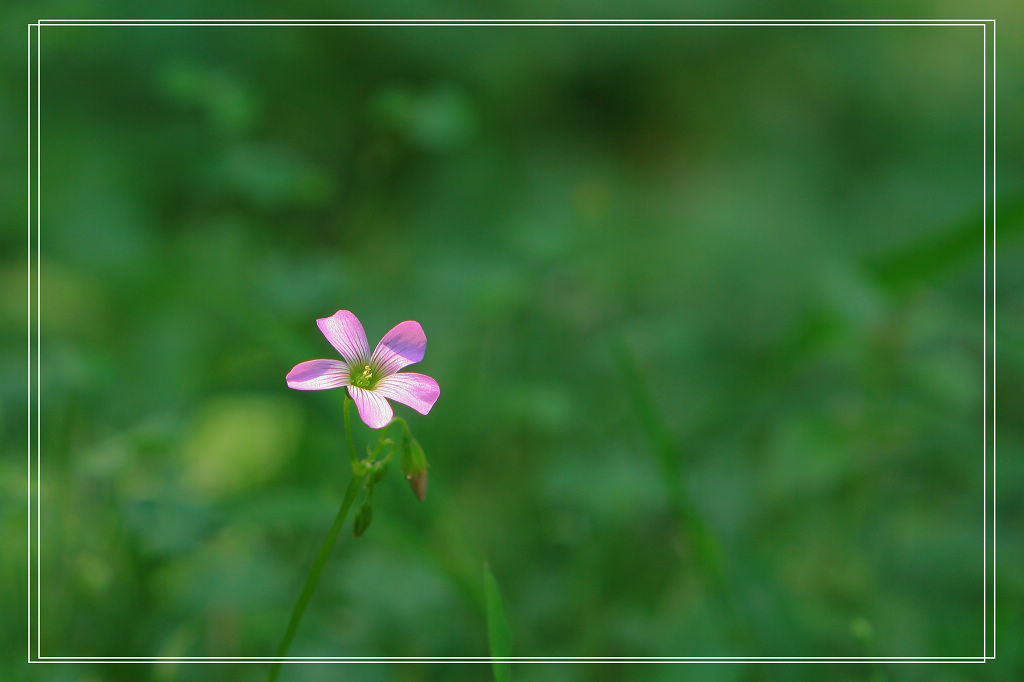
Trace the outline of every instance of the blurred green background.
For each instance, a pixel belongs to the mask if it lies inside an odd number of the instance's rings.
[[[45,27],[42,31],[42,653],[50,656],[271,656],[348,480],[339,392],[288,391],[283,376],[298,361],[335,355],[313,322],[343,307],[359,315],[373,344],[397,321],[420,320],[430,343],[418,370],[438,378],[442,397],[427,418],[399,406],[431,460],[428,500],[418,504],[395,469],[375,495],[375,523],[360,541],[345,529],[291,650],[292,655],[487,656],[482,564],[488,560],[503,592],[515,656],[969,656],[982,654],[982,40],[980,28],[154,28]],[[1024,58],[1008,27],[1000,44],[999,213],[999,662],[978,665],[515,666],[516,680],[669,679],[1018,680],[1022,673],[1021,483],[1024,314],[1021,145],[1019,72]],[[25,168],[17,163],[24,125],[24,37],[3,47],[8,78],[0,118],[14,142],[3,191],[3,469],[5,638],[13,644],[0,669],[5,679],[263,680],[265,667],[250,665],[25,666]],[[491,676],[487,665],[286,666],[282,679],[477,680]],[[128,5],[99,10],[89,2],[18,18],[134,15]],[[258,16],[226,7],[152,16]],[[886,16],[934,16],[925,3],[905,3]],[[679,14],[655,3],[608,15]],[[507,16],[566,16],[566,12],[508,8]],[[478,16],[454,2],[432,16]],[[1006,18],[1010,2],[969,13]],[[309,4],[292,16],[337,16]],[[735,16],[771,15],[732,2]],[[409,16],[389,7],[365,16]]]

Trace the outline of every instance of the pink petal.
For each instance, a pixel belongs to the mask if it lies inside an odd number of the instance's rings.
[[[424,356],[426,345],[426,337],[420,324],[415,321],[404,321],[392,328],[381,340],[373,352],[371,363],[380,369],[381,375],[386,376],[392,374],[408,365],[421,361]]]
[[[389,424],[393,417],[393,410],[385,398],[377,393],[349,385],[348,391],[356,405],[361,418],[370,428],[379,429]]]
[[[431,377],[421,374],[409,372],[404,372],[388,376],[380,380],[373,389],[374,393],[392,399],[409,406],[418,412],[425,415],[430,411],[440,394],[440,388],[436,381]]]
[[[291,388],[299,390],[321,390],[335,388],[348,385],[350,373],[348,366],[341,361],[326,359],[316,359],[300,363],[293,367],[286,376],[287,385]]]
[[[354,314],[346,310],[340,310],[330,317],[317,319],[317,325],[326,338],[348,363],[355,364],[364,361],[369,354],[368,344],[365,333],[361,324]]]

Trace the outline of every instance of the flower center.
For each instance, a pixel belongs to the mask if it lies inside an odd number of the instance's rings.
[[[360,388],[369,389],[376,383],[376,378],[374,375],[374,371],[370,364],[364,364],[361,371],[355,365],[352,369],[350,377],[352,385]]]

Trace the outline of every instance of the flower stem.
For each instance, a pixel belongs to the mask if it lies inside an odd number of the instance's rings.
[[[322,545],[318,555],[308,576],[298,600],[295,605],[285,634],[275,654],[278,658],[286,655],[307,606],[317,585],[319,578],[340,530],[354,501],[364,477],[353,475],[335,519]],[[267,681],[272,682],[277,678],[282,661],[274,661]]]
[[[358,459],[353,441],[352,432],[350,426],[350,407],[353,402],[350,396],[346,393],[344,400],[343,414],[347,445],[351,461],[353,465],[357,463]]]
[[[334,521],[323,543],[306,580],[301,593],[294,607],[285,633],[274,655],[282,659],[287,653],[309,602],[315,590],[322,572],[335,542],[366,475],[354,472],[348,486]],[[346,395],[344,410],[345,428],[349,451],[353,462],[356,462],[355,451],[352,438],[349,420],[349,404],[352,400]],[[278,677],[282,661],[278,660],[273,663],[268,677],[268,682],[274,682]]]
[[[397,425],[401,426],[404,435],[408,438],[412,438],[411,432],[406,421],[402,418],[398,416],[394,416],[388,426]]]

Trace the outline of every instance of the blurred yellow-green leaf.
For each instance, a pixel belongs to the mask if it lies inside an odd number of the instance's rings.
[[[215,499],[231,496],[261,485],[272,479],[288,458],[295,456],[303,417],[294,403],[284,398],[255,395],[231,395],[212,399],[199,406],[193,423],[186,433],[182,447],[183,479],[186,486],[200,496]]]

